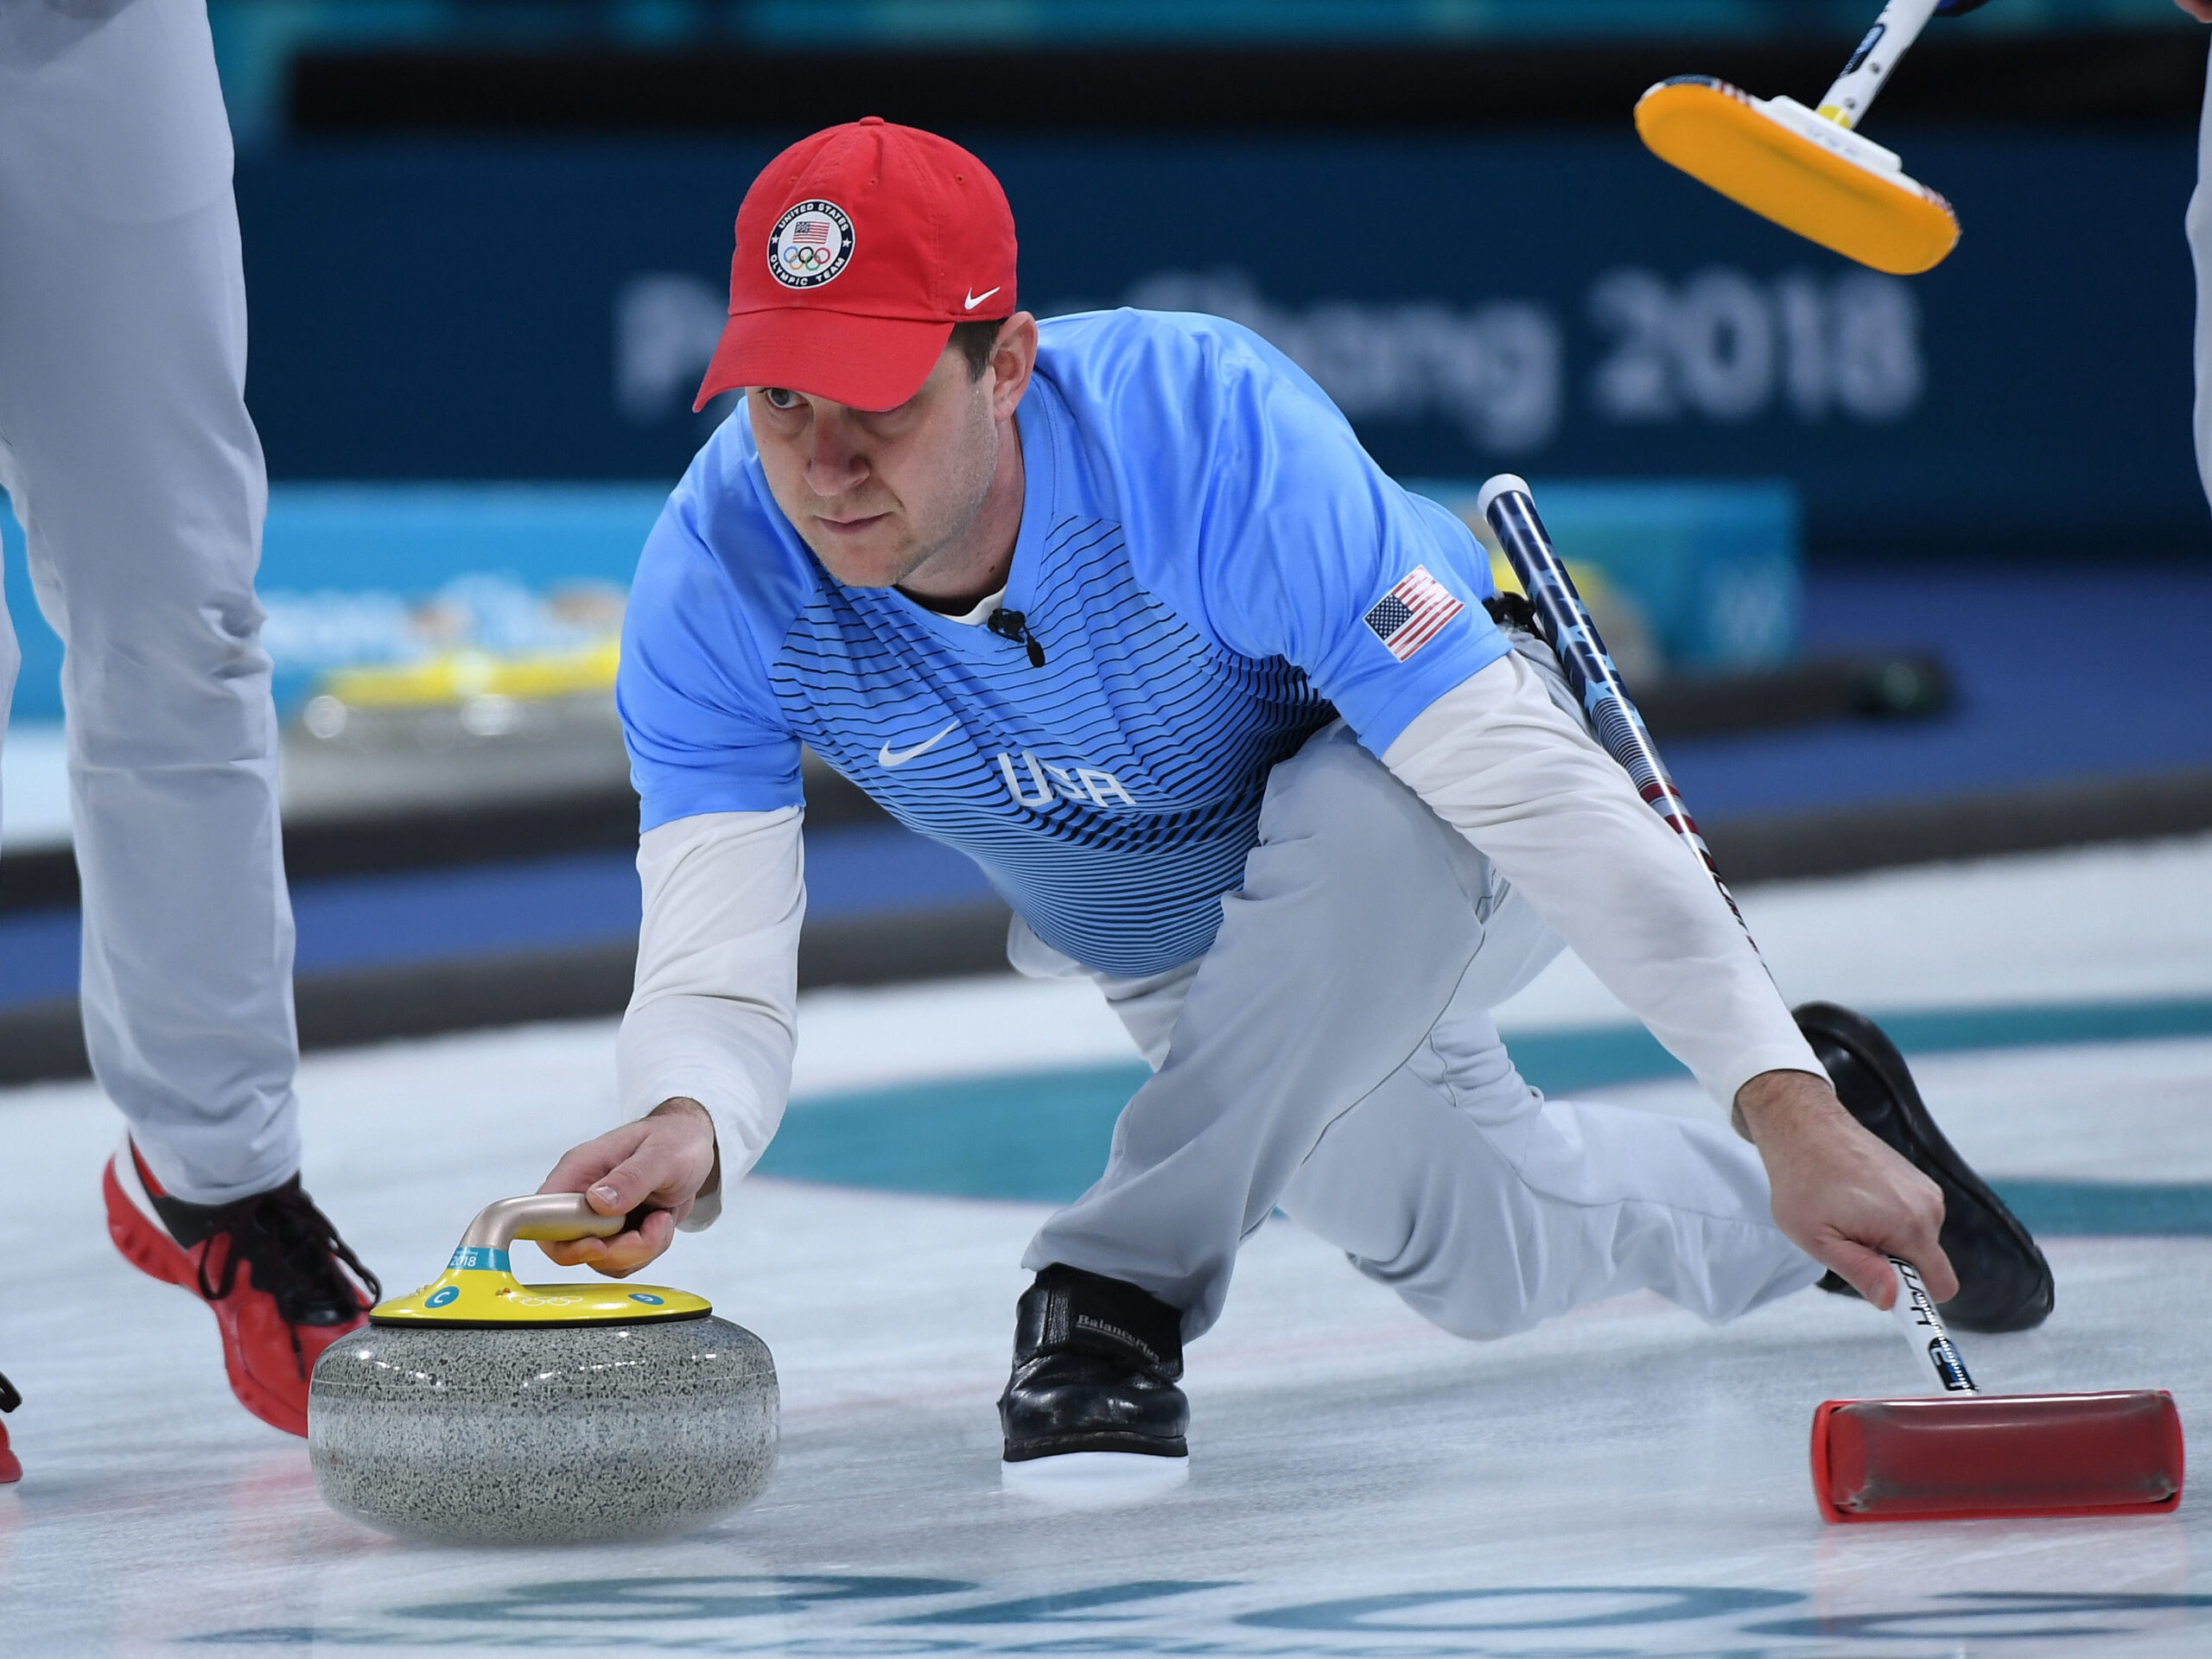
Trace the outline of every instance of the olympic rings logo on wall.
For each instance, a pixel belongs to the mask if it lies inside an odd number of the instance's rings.
[[[804,200],[787,209],[779,219],[768,241],[768,259],[771,275],[782,285],[799,289],[817,287],[835,278],[849,264],[855,242],[851,219],[840,207],[825,200]]]

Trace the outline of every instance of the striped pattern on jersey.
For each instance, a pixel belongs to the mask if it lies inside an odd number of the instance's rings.
[[[768,677],[793,734],[908,827],[966,852],[1044,940],[1090,969],[1128,976],[1165,971],[1205,954],[1221,924],[1220,897],[1241,885],[1269,770],[1335,715],[1300,671],[1281,658],[1248,658],[1213,644],[1136,583],[1117,524],[1071,517],[1052,525],[1033,581],[1026,626],[1046,654],[1038,668],[1018,642],[921,615],[894,594],[822,582],[786,635]]]

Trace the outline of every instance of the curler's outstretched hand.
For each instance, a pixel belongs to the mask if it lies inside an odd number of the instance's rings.
[[[626,1215],[644,1206],[650,1210],[639,1225],[612,1236],[539,1245],[548,1257],[563,1266],[584,1266],[612,1277],[627,1277],[668,1249],[676,1230],[702,1193],[714,1191],[720,1179],[718,1150],[713,1122],[703,1107],[692,1099],[679,1097],[664,1102],[645,1117],[582,1143],[563,1156],[538,1191],[583,1192],[594,1209],[602,1215]]]

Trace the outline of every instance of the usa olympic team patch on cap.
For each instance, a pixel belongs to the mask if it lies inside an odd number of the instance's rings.
[[[855,244],[853,224],[842,209],[830,201],[817,199],[802,201],[787,209],[777,222],[768,243],[768,261],[773,278],[786,287],[801,289],[819,286],[834,279],[849,264]]]

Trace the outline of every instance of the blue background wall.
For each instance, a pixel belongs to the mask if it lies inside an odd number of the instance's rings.
[[[1815,549],[2046,556],[2212,550],[2189,445],[2192,286],[2181,224],[2194,173],[2182,136],[1884,133],[1913,171],[1956,202],[1967,233],[1948,263],[1910,283],[1872,276],[1761,222],[1652,161],[1632,137],[1020,141],[965,135],[1005,181],[1021,228],[1023,302],[1050,310],[1147,297],[1243,310],[1310,359],[1386,465],[1407,475],[1478,476],[1502,466],[1554,474],[1785,475],[1801,486]],[[688,396],[719,320],[734,208],[769,143],[433,143],[299,144],[242,160],[238,177],[253,311],[252,401],[279,478],[671,478],[703,435]]]

